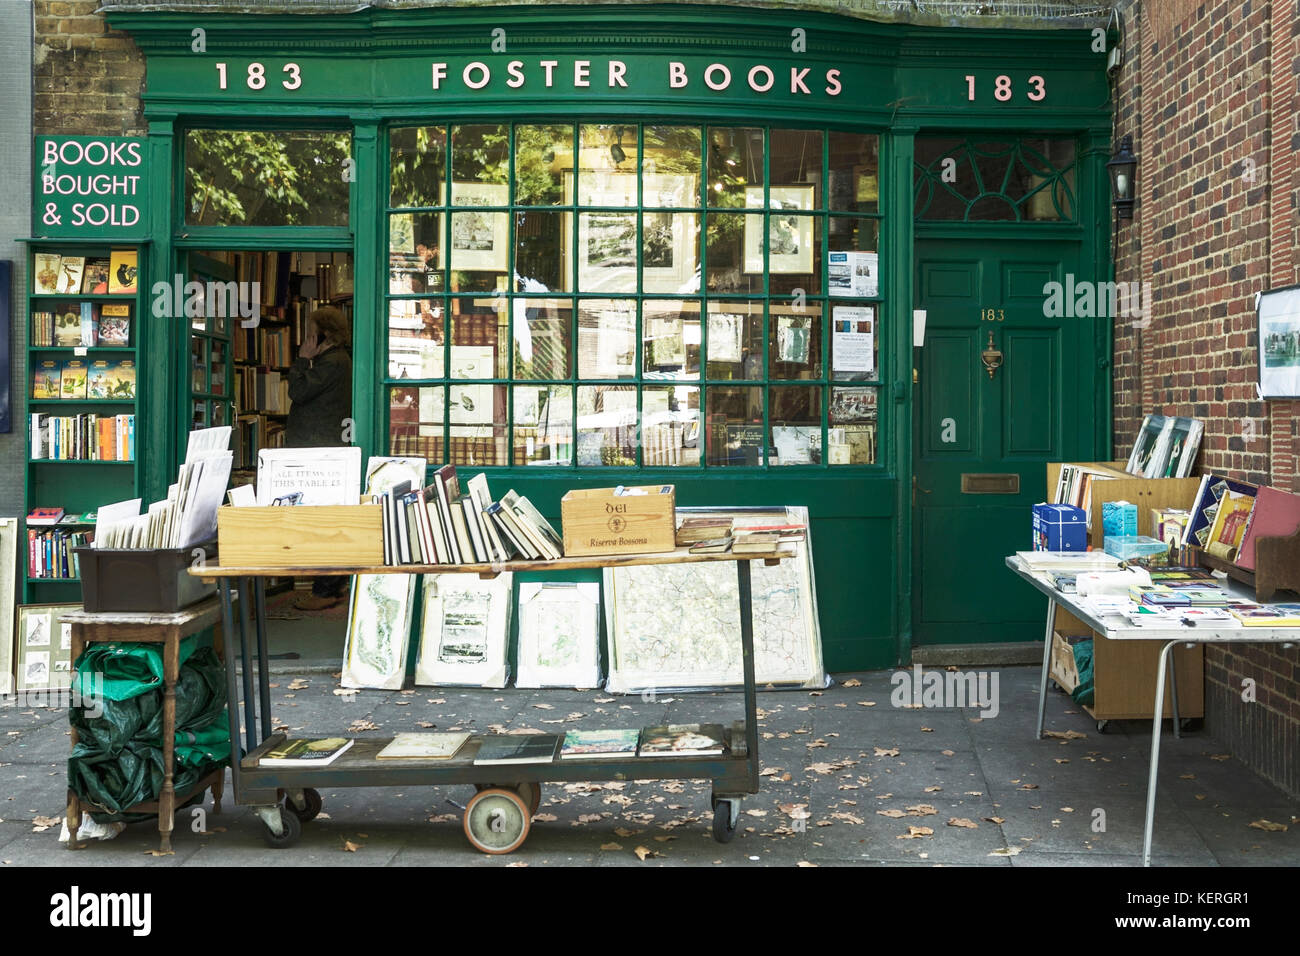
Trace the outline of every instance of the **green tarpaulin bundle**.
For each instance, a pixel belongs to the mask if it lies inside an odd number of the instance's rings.
[[[159,798],[165,777],[161,739],[164,699],[162,645],[94,643],[77,660],[74,685],[80,705],[70,708],[70,722],[77,731],[79,740],[68,761],[68,782],[98,823],[146,819],[148,814],[123,814],[122,809]],[[211,647],[197,647],[196,636],[181,642],[179,675],[175,695],[175,753],[173,787],[179,794],[228,761],[229,745],[224,668]]]
[[[1074,701],[1082,705],[1093,706],[1094,695],[1093,652],[1093,640],[1085,640],[1075,643],[1072,647],[1077,672],[1079,680],[1077,685],[1071,694]]]

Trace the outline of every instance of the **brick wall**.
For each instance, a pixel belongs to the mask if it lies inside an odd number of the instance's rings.
[[[1288,489],[1296,488],[1296,416],[1300,403],[1257,400],[1258,352],[1253,296],[1262,289],[1296,282],[1297,184],[1292,157],[1300,142],[1293,110],[1300,73],[1294,0],[1169,1],[1158,4],[1121,2],[1127,56],[1117,84],[1116,133],[1132,135],[1140,162],[1136,219],[1121,226],[1115,250],[1117,279],[1151,281],[1154,308],[1149,326],[1137,330],[1121,319],[1115,328],[1115,457],[1126,457],[1144,413],[1192,415],[1206,421],[1198,468]],[[1250,647],[1232,652],[1208,647],[1206,675],[1207,723],[1241,760],[1292,793],[1300,793],[1300,651]],[[1256,702],[1242,702],[1243,679],[1256,682]]]
[[[108,28],[102,15],[96,13],[97,0],[34,0],[35,30],[33,49],[33,122],[35,134],[122,135],[144,135],[146,131],[140,97],[145,81],[145,59],[128,35]]]

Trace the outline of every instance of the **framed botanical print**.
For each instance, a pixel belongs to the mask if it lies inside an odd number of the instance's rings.
[[[592,688],[598,686],[600,678],[598,652],[600,587],[595,583],[561,582],[526,582],[519,586],[519,631],[517,688],[557,687]]]
[[[1263,292],[1258,296],[1256,305],[1259,352],[1259,377],[1260,393],[1263,398],[1284,398],[1300,396],[1300,284]]]
[[[499,688],[505,686],[509,675],[506,655],[512,600],[513,574],[504,573],[491,580],[482,580],[475,574],[425,574],[422,628],[416,667],[415,684],[432,686],[453,685]]]
[[[405,676],[416,576],[408,574],[358,575],[352,579],[349,618],[341,680],[342,686],[384,689],[401,689]]]
[[[452,186],[451,239],[450,267],[454,270],[464,271],[507,272],[509,259],[509,213],[477,210],[465,211],[460,207],[508,206],[508,184],[454,182]]]
[[[62,621],[63,614],[82,606],[76,603],[50,605],[27,605],[18,607],[16,632],[17,650],[17,690],[21,692],[69,688],[71,684],[71,624]]]
[[[814,186],[771,186],[768,232],[769,246],[768,274],[808,274],[812,272],[815,217],[788,213],[811,210],[814,202]],[[749,273],[763,273],[764,243],[762,233],[762,217],[750,215],[745,217],[744,242],[744,272]],[[763,187],[748,187],[746,191],[746,207],[753,209],[763,209]]]

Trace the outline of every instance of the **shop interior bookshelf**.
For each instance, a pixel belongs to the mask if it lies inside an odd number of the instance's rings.
[[[144,433],[139,411],[145,374],[141,360],[142,322],[147,312],[144,297],[148,287],[144,269],[147,247],[144,243],[69,239],[34,239],[27,241],[30,282],[27,297],[26,374],[25,477],[24,516],[39,507],[62,507],[67,515],[83,515],[97,510],[101,505],[138,496],[141,488],[141,437]],[[32,427],[34,414],[57,416],[135,416],[136,451],[132,461],[32,458]],[[135,294],[39,293],[35,258],[40,253],[106,259],[119,251],[135,252],[138,269]],[[33,398],[36,375],[44,362],[83,361],[87,366],[99,359],[134,362],[136,381],[133,397],[104,399]],[[129,305],[131,323],[126,347],[56,345],[52,339],[35,345],[37,316],[84,303]],[[80,600],[80,578],[32,577],[26,551],[21,556],[23,570],[23,603],[48,603]],[[64,524],[57,529],[75,532],[94,531],[91,524]],[[29,540],[24,526],[19,547],[26,547]],[[47,525],[32,530],[50,531]]]
[[[1079,639],[1092,638],[1094,651],[1094,704],[1083,709],[1097,721],[1099,730],[1110,720],[1149,719],[1154,708],[1154,688],[1160,647],[1153,642],[1107,640],[1065,609],[1058,606],[1055,619],[1050,676],[1068,694],[1079,684],[1071,645]],[[1070,462],[1112,476],[1108,479],[1093,481],[1089,509],[1089,545],[1094,551],[1103,549],[1102,510],[1106,501],[1129,501],[1137,506],[1139,535],[1152,535],[1152,508],[1191,508],[1200,482],[1199,477],[1146,479],[1124,472],[1124,462]],[[1204,717],[1203,671],[1205,646],[1198,644],[1191,648],[1181,647],[1172,654],[1179,690],[1179,717],[1185,721]],[[1047,463],[1047,489],[1055,490],[1062,463]],[[1172,716],[1170,698],[1165,696],[1165,716]]]

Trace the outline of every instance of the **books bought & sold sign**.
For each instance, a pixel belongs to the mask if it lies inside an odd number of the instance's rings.
[[[43,237],[107,238],[112,239],[140,238],[146,229],[148,181],[145,142],[141,137],[37,137],[35,145],[35,194],[33,204],[33,235]]]

